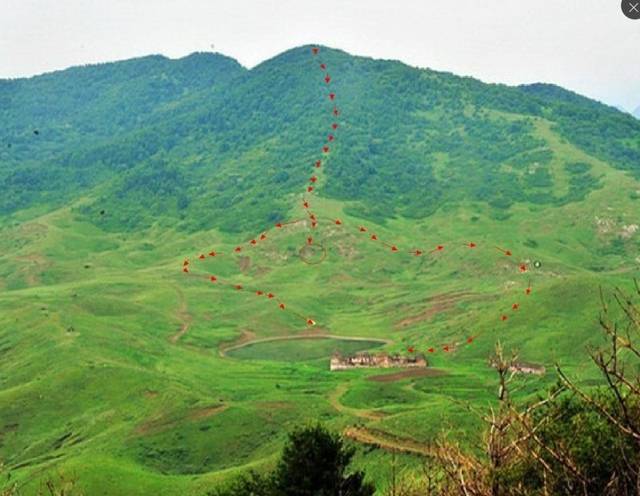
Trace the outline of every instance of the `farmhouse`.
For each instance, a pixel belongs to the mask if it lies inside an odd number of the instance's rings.
[[[423,355],[405,356],[401,356],[397,354],[391,355],[387,353],[381,353],[373,355],[365,352],[363,353],[356,353],[355,355],[343,356],[339,353],[335,353],[332,357],[330,363],[330,369],[331,371],[355,368],[424,368],[428,366],[427,361]]]

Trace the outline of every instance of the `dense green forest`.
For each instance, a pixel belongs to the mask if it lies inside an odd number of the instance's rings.
[[[174,61],[157,55],[121,62],[75,68],[29,79],[7,80],[0,82],[0,140],[4,145],[0,153],[1,212],[6,215],[35,206],[53,206],[80,197],[96,187],[97,200],[82,206],[81,214],[94,219],[97,211],[108,210],[109,218],[100,220],[102,227],[118,231],[147,227],[158,221],[157,212],[178,229],[193,231],[209,226],[232,232],[256,229],[286,216],[288,205],[283,199],[299,190],[314,147],[329,124],[315,110],[323,95],[318,69],[305,48],[292,49],[248,71],[226,56],[200,53]],[[344,131],[332,152],[327,184],[320,186],[322,196],[350,202],[350,213],[381,222],[396,215],[417,219],[432,214],[444,205],[465,200],[487,203],[500,215],[513,204],[531,202],[542,205],[559,205],[579,200],[599,185],[597,176],[566,163],[570,188],[553,193],[558,179],[550,170],[551,161],[560,160],[540,136],[540,118],[565,140],[620,169],[640,178],[640,145],[636,138],[640,123],[628,115],[555,86],[539,84],[517,87],[485,84],[471,78],[412,68],[400,63],[351,56],[338,50],[324,49],[323,58],[332,69]]]

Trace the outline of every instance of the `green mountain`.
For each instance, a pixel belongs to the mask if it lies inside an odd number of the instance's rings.
[[[589,384],[584,345],[597,343],[598,285],[627,285],[640,269],[640,122],[629,115],[556,86],[539,84],[510,87],[323,48],[317,60],[306,46],[290,50],[249,70],[219,54],[194,54],[177,61],[155,56],[65,70],[32,78],[0,81],[0,460],[28,495],[50,473],[74,474],[87,494],[202,494],[240,469],[268,467],[291,426],[317,418],[361,441],[376,439],[399,446],[428,442],[444,428],[473,443],[476,422],[460,402],[487,405],[496,390],[487,358],[496,340],[519,349],[523,360],[546,365],[548,374],[523,381],[522,398],[554,382],[552,364],[557,360]],[[441,373],[380,379],[381,370],[328,371],[328,356],[336,349],[346,352],[379,347],[391,352],[439,348],[428,360]],[[333,121],[320,61],[327,64],[340,113],[335,140],[319,174],[312,206],[321,220],[316,232],[300,223],[278,230],[273,224],[305,216],[300,202]],[[382,488],[390,468],[388,451],[361,446],[357,460]],[[254,295],[209,282],[210,274],[249,288],[274,292],[287,310]],[[250,344],[259,339],[297,337],[307,334],[365,338],[369,341],[281,339]],[[264,232],[268,240],[233,256],[234,247],[255,237]],[[369,232],[401,248],[400,254],[368,239]],[[406,253],[418,247],[428,252],[439,244],[445,250],[418,257]],[[213,249],[225,255],[199,262],[196,257]],[[191,259],[191,274],[181,272],[184,258]],[[318,325],[309,329],[300,316],[313,318]],[[419,463],[408,454],[402,461],[413,468]],[[304,248],[311,231],[317,242]],[[473,335],[473,345],[456,346]],[[456,349],[442,353],[445,342]]]

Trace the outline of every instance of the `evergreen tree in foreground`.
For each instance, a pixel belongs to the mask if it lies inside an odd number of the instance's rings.
[[[276,486],[277,490],[276,494],[286,496],[368,496],[374,493],[374,487],[364,482],[364,474],[359,471],[347,475],[347,470],[355,451],[353,447],[345,447],[342,439],[339,435],[331,433],[318,424],[314,426],[294,430],[290,435],[275,473]]]
[[[318,423],[317,425],[297,429],[291,432],[275,471],[265,476],[253,472],[236,480],[228,487],[213,492],[211,496],[371,496],[375,491],[373,485],[364,482],[364,473],[360,471],[349,473],[348,467],[355,452],[354,448],[345,446],[341,436],[330,432]]]

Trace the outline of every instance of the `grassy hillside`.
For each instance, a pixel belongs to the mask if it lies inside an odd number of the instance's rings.
[[[301,217],[300,194],[326,134],[328,103],[321,73],[306,46],[286,52],[249,71],[221,56],[199,54],[175,61],[156,56],[0,83],[0,141],[0,308],[0,457],[27,494],[52,470],[76,475],[87,494],[199,494],[241,469],[269,466],[290,426],[316,418],[339,430],[358,424],[386,439],[426,443],[445,428],[472,443],[476,421],[460,403],[489,404],[497,389],[486,361],[496,339],[521,351],[522,359],[551,367],[556,360],[586,383],[595,377],[585,365],[585,345],[597,343],[598,285],[626,284],[639,272],[640,222],[640,123],[621,112],[550,85],[507,87],[323,49],[342,113],[336,141],[320,180],[314,208],[324,219],[314,237],[326,247],[326,259],[315,265],[304,264],[297,253],[308,235],[303,225],[276,230],[274,221]],[[307,334],[385,339],[387,351],[405,352],[478,335],[473,345],[428,357],[437,374],[383,382],[379,370],[329,372],[327,356],[339,344],[309,347],[308,340],[270,341],[267,347],[227,348],[259,339]],[[388,248],[326,221],[336,217],[404,247],[446,245],[445,252],[422,257],[389,253]],[[292,311],[281,311],[272,302],[203,281],[197,274],[214,274],[243,285],[273,291]],[[387,451],[360,446],[358,458],[382,487],[389,470]],[[180,271],[183,259],[213,249],[225,253],[187,276]],[[541,266],[521,275],[494,246],[511,249],[520,261],[541,261]],[[522,399],[555,381],[553,373],[523,380]],[[268,241],[234,256],[232,248],[265,231]],[[517,299],[523,306],[504,323],[497,317]],[[314,317],[318,325],[310,329],[294,312]],[[520,290],[530,281],[534,292],[525,300]],[[478,243],[477,251],[464,248],[468,240]],[[418,462],[408,455],[403,460],[409,467]]]

